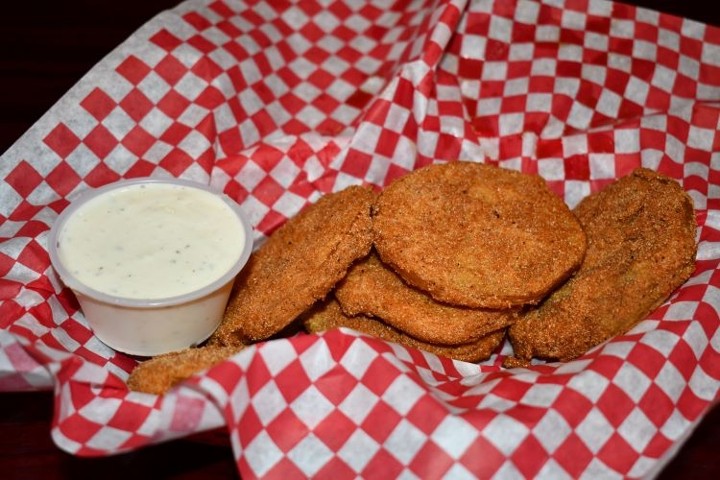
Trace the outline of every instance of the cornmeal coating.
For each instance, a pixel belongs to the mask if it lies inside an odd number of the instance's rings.
[[[472,307],[500,309],[527,304],[535,304],[579,267],[586,249],[585,235],[577,220],[563,200],[549,189],[541,177],[477,163],[458,161],[424,167],[394,181],[380,194],[374,210],[374,243],[380,257],[412,285],[426,291],[438,301]]]
[[[266,339],[281,331],[301,313],[327,294],[345,274],[349,266],[357,259],[366,256],[371,248],[372,238],[370,210],[376,196],[369,188],[352,186],[341,191],[323,196],[315,203],[308,206],[273,233],[251,257],[237,279],[223,320],[209,342],[213,344],[238,345]]]
[[[175,385],[229,358],[241,350],[243,346],[235,347],[230,347],[206,345],[201,347],[194,347],[157,356],[138,364],[131,373],[127,381],[127,385],[131,390],[160,395],[166,392]]]
[[[695,237],[697,227],[692,200],[675,180],[645,168],[640,168],[586,198],[576,207],[575,212],[587,233],[588,249],[584,262],[574,277],[554,293],[537,308],[531,310],[508,330],[516,359],[509,361],[510,366],[536,358],[565,361],[580,356],[591,348],[616,335],[624,333],[643,319],[662,303],[691,276],[694,270],[697,247]]]
[[[306,330],[310,333],[315,333],[340,327],[346,327],[386,341],[400,344],[407,347],[425,351],[441,356],[463,361],[474,363],[488,359],[505,338],[505,329],[498,330],[466,344],[451,346],[434,344],[418,340],[401,332],[377,319],[361,315],[351,316],[344,314],[337,300],[331,297],[317,305],[303,315],[302,320]]]
[[[349,270],[347,275],[336,287],[335,296],[345,313],[351,316],[361,314],[382,319],[386,323],[400,331],[421,341],[437,344],[454,345],[469,343],[489,333],[506,327],[513,323],[516,318],[517,311],[478,309],[455,306],[438,302],[424,292],[407,284],[389,267],[383,264],[375,253],[371,252],[369,256],[355,263]]]

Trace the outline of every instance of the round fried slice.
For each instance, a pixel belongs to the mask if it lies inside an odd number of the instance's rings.
[[[336,299],[331,298],[325,301],[321,302],[303,315],[303,322],[306,329],[309,333],[315,333],[340,327],[347,327],[372,336],[407,347],[425,351],[441,356],[472,363],[478,362],[488,359],[503,340],[505,335],[505,329],[495,331],[467,344],[450,346],[434,344],[418,340],[401,332],[377,319],[361,315],[357,316],[351,316],[345,315]]]
[[[234,345],[263,340],[282,330],[316,301],[324,297],[345,274],[348,268],[355,260],[368,254],[372,241],[370,210],[376,196],[370,189],[358,186],[351,186],[341,191],[323,196],[315,203],[310,205],[275,231],[253,255],[238,277],[229,304],[222,322],[209,341],[213,344]]]
[[[139,364],[131,373],[126,384],[131,390],[160,395],[164,393],[172,387],[194,375],[211,367],[230,357],[241,350],[242,346],[230,347],[206,345],[202,347],[194,347],[179,351],[156,356]]]
[[[563,361],[578,357],[594,346],[616,335],[626,332],[654,310],[691,276],[694,270],[697,247],[695,239],[696,223],[692,200],[675,180],[647,169],[641,168],[611,184],[601,191],[585,198],[574,210],[587,233],[588,249],[584,262],[573,278],[547,298],[540,306],[529,311],[508,331],[516,359],[526,362],[533,357]]]
[[[374,242],[382,260],[391,266],[409,283],[426,291],[439,301],[472,307],[501,309],[519,305],[537,303],[551,290],[567,278],[581,263],[586,247],[585,236],[577,220],[561,198],[552,192],[541,177],[477,163],[460,161],[424,167],[396,180],[380,194],[374,212]]]
[[[471,342],[491,332],[508,326],[514,322],[517,312],[509,310],[493,310],[458,307],[438,302],[424,292],[407,284],[390,268],[383,264],[375,253],[371,252],[369,256],[353,265],[346,276],[336,287],[335,296],[345,313],[351,316],[361,314],[382,318],[385,323],[421,341],[438,344],[455,345]]]

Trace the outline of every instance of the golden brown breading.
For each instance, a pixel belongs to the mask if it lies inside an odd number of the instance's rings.
[[[344,312],[350,316],[362,314],[383,319],[385,323],[419,340],[435,344],[456,345],[471,342],[489,333],[506,327],[514,322],[517,312],[458,307],[438,302],[424,292],[407,284],[389,267],[383,264],[375,253],[371,252],[369,256],[355,263],[335,289],[335,295]]]
[[[641,168],[611,184],[603,190],[584,199],[574,210],[588,236],[588,250],[583,264],[574,277],[554,293],[537,308],[531,310],[508,330],[516,358],[507,363],[513,365],[528,361],[533,357],[565,361],[576,357],[613,336],[626,332],[649,314],[690,277],[694,270],[697,247],[695,239],[696,223],[692,201],[675,180],[646,169]]]
[[[519,305],[536,303],[580,266],[586,247],[585,236],[577,220],[561,198],[552,192],[541,177],[472,162],[452,162],[424,167],[396,180],[380,194],[374,212],[375,246],[383,261],[391,266],[409,283],[427,292],[439,301],[472,307],[501,309]]]
[[[253,255],[238,277],[223,321],[210,340],[211,344],[234,345],[263,340],[279,332],[316,301],[324,297],[344,275],[353,261],[368,254],[372,241],[370,210],[376,196],[370,189],[358,186],[352,186],[339,192],[325,195],[291,219],[271,235]]]
[[[127,384],[130,390],[161,395],[178,383],[229,358],[242,349],[242,347],[204,346],[202,347],[193,347],[183,350],[156,356],[137,365],[128,378]]]
[[[399,331],[377,319],[364,316],[348,316],[344,314],[339,304],[334,298],[321,302],[303,315],[303,322],[307,331],[311,334],[339,327],[347,327],[372,336],[408,347],[426,351],[436,355],[473,363],[483,361],[490,357],[503,340],[505,335],[505,329],[498,330],[482,337],[470,343],[452,346],[440,345],[420,341]]]

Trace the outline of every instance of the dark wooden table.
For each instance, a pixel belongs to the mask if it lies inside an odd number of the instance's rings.
[[[12,10],[5,9],[0,17],[0,152],[4,152],[88,70],[156,13],[176,5],[179,0],[125,0],[121,2],[99,2],[95,0],[72,0],[60,2],[45,0],[14,2]],[[237,478],[232,452],[224,431],[212,431],[117,456],[90,459],[74,457],[59,450],[53,443],[49,435],[53,406],[52,396],[50,392],[0,393],[0,479],[20,479],[135,478],[172,478],[176,479]],[[720,458],[716,452],[720,441],[720,408],[710,412],[673,460],[659,476],[661,480],[720,478]],[[628,2],[715,24],[720,26],[720,12],[706,0],[632,0]]]

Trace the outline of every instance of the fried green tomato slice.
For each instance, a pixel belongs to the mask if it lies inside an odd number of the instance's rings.
[[[536,304],[578,268],[586,250],[585,235],[576,218],[561,198],[551,191],[541,177],[479,163],[458,161],[424,167],[397,179],[381,192],[374,210],[374,244],[381,258],[409,283],[427,292],[438,301],[477,308],[500,309],[529,304]]]
[[[526,363],[532,358],[566,361],[578,357],[593,347],[632,328],[661,304],[693,274],[697,249],[695,217],[692,200],[675,180],[648,169],[640,168],[586,198],[576,207],[575,212],[587,233],[588,250],[582,266],[573,278],[547,298],[539,307],[529,310],[509,330],[509,337],[514,349],[515,359],[509,361],[508,366]]]
[[[205,345],[201,347],[194,347],[157,356],[138,364],[128,378],[127,385],[130,390],[160,395],[165,393],[172,387],[196,374],[208,369],[230,357],[241,350],[243,346],[231,347]]]
[[[346,327],[386,341],[399,344],[407,347],[425,351],[436,355],[466,362],[475,363],[488,359],[505,338],[505,329],[497,330],[467,344],[449,346],[424,342],[414,338],[394,328],[378,319],[361,315],[355,316],[346,315],[335,298],[329,296],[327,300],[320,302],[301,317],[305,329],[310,333],[316,333],[340,327]]]
[[[232,294],[222,322],[208,343],[219,345],[238,345],[267,339],[285,328],[299,315],[318,300],[325,297],[338,281],[342,279],[353,262],[369,253],[372,242],[371,220],[370,211],[376,195],[369,188],[352,186],[341,191],[325,195],[302,211],[269,236],[266,242],[254,252],[236,280]]]
[[[374,251],[369,256],[355,263],[349,270],[347,275],[336,287],[335,296],[345,313],[351,316],[361,314],[373,317],[382,318],[385,323],[421,341],[437,344],[454,345],[472,342],[489,333],[506,327],[514,322],[517,312],[508,310],[494,310],[459,307],[438,302],[424,292],[407,284],[389,267],[382,263]]]

